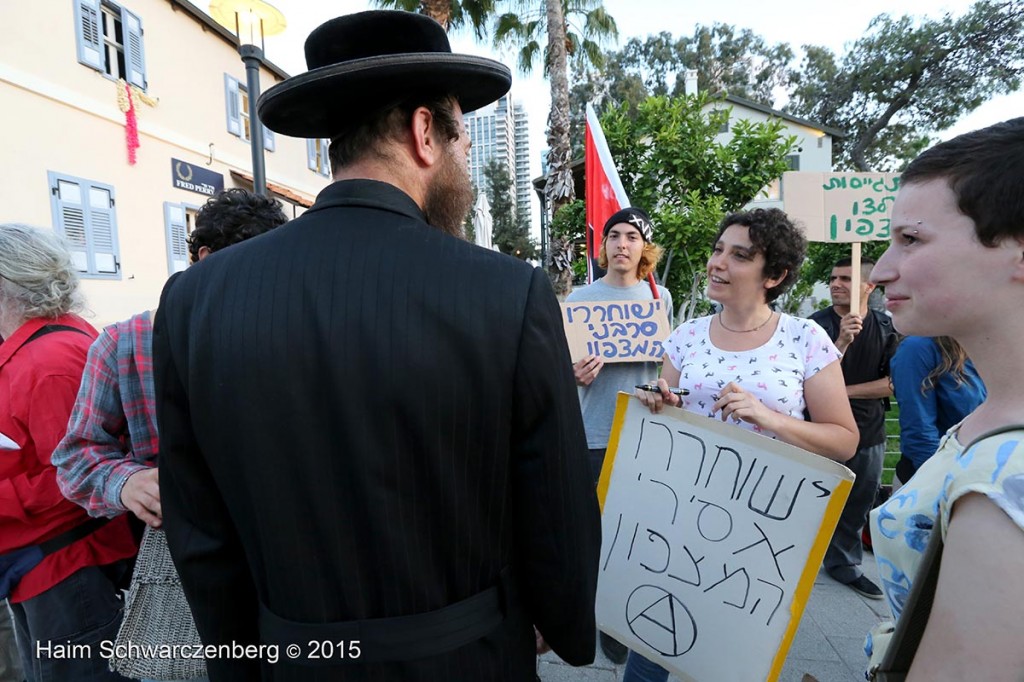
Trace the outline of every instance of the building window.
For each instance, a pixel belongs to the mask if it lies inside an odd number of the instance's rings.
[[[238,89],[238,108],[240,119],[240,137],[246,141],[251,141],[251,132],[249,114],[249,100],[247,91],[245,87],[240,85]]]
[[[116,223],[114,190],[112,186],[50,171],[48,176],[51,195],[54,229],[66,239],[75,269],[85,277],[120,279],[121,273]]]
[[[306,139],[307,153],[307,165],[309,169],[327,178],[331,178],[331,170],[329,156],[329,140],[325,139]]]
[[[75,0],[76,36],[79,62],[116,79],[121,79],[144,90],[147,86],[146,78],[142,23],[139,17],[123,7],[104,0]]]
[[[793,171],[800,171],[800,157],[797,153],[792,155],[787,155],[786,160],[788,170]]]
[[[224,73],[225,85],[226,119],[228,132],[247,142],[251,140],[251,123],[249,113],[249,101],[246,87],[235,78]],[[274,133],[264,126],[263,130],[264,150],[271,152],[275,151],[276,142]]]
[[[182,271],[190,265],[190,255],[188,245],[188,240],[195,226],[194,221],[197,209],[188,205],[169,202],[164,202],[165,235],[167,250],[169,275]]]

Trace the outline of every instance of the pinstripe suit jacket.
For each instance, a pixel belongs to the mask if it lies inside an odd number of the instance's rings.
[[[560,656],[575,665],[594,659],[594,600],[600,539],[598,508],[587,464],[586,445],[559,309],[544,273],[515,259],[460,241],[429,226],[413,200],[389,184],[354,179],[329,185],[306,214],[278,229],[215,254],[167,283],[157,314],[154,341],[161,446],[160,487],[168,540],[204,643],[257,643],[257,602],[287,620],[316,623],[400,616],[433,611],[494,586],[503,567],[512,566],[519,588],[502,625],[491,635],[451,652],[410,662],[315,668],[234,660],[209,661],[211,680],[533,680],[533,622]]]

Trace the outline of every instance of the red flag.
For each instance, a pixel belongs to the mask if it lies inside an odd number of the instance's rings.
[[[605,223],[614,213],[630,204],[613,161],[597,115],[592,105],[588,103],[586,107],[585,152],[586,221],[587,225],[586,234],[588,265],[588,283],[592,283],[603,237],[601,231]],[[652,273],[648,278],[654,298],[660,298]]]

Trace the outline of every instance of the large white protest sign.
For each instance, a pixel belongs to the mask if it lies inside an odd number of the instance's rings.
[[[603,513],[597,608],[598,627],[688,682],[777,680],[824,554],[851,487],[853,474],[840,464],[736,426],[673,408],[654,415],[633,396],[621,393],[599,487]]]
[[[586,355],[591,354],[601,358],[607,363],[649,361],[661,361],[664,354],[662,343],[671,332],[665,307],[660,299],[646,300],[628,300],[597,302],[570,302],[562,304],[563,321],[572,361],[576,362]]]

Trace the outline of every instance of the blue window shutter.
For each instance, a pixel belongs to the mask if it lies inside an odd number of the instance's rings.
[[[225,88],[227,129],[229,133],[241,137],[241,122],[239,110],[239,84],[238,80],[225,73]]]
[[[83,274],[107,278],[120,278],[120,269],[113,187],[70,176],[48,172],[55,229],[66,238],[75,269]]]
[[[329,157],[329,148],[330,142],[326,139],[319,139],[320,151],[320,174],[329,178],[331,177],[331,171]]]
[[[83,197],[83,188],[80,182],[67,178],[60,177],[50,171],[49,178],[54,225],[54,229],[65,238],[75,270],[82,273],[90,273],[86,218],[86,214]]]
[[[78,61],[83,64],[100,71],[104,71],[103,46],[103,41],[100,12],[100,0],[75,0],[75,18]]]
[[[116,220],[114,212],[114,196],[112,187],[92,183],[88,188],[89,210],[89,221],[91,225],[91,242],[92,258],[96,274],[103,275],[116,275],[120,268],[116,232]]]
[[[271,152],[275,151],[276,145],[275,137],[273,131],[263,125],[263,132],[264,146],[265,150]]]
[[[146,81],[142,23],[139,17],[122,7],[121,12],[122,29],[124,38],[125,63],[127,72],[126,77],[127,82],[143,90],[147,87]]]
[[[187,240],[186,211],[182,205],[168,202],[164,202],[165,227],[169,274],[173,274],[182,271],[189,266],[189,254]]]
[[[320,172],[317,163],[317,152],[320,141],[315,139],[306,139],[307,155],[307,167],[314,172]]]

